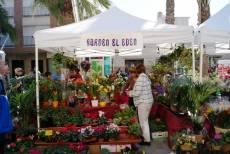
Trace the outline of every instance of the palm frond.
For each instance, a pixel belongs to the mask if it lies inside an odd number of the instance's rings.
[[[59,23],[63,23],[63,20],[62,11],[64,8],[64,0],[35,0],[35,7],[41,7],[41,6],[45,7],[49,10],[50,14],[56,18]]]
[[[15,42],[17,41],[17,37],[15,28],[9,23],[9,20],[7,12],[2,6],[0,3],[0,22],[1,20],[0,25],[0,34],[6,35],[8,34],[11,40]]]

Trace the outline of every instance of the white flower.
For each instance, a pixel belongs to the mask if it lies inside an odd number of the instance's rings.
[[[98,111],[99,113],[99,117],[100,117],[104,116],[104,112],[102,111]]]
[[[56,134],[59,135],[61,133],[58,131],[56,131]]]

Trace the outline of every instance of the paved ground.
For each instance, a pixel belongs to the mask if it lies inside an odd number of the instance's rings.
[[[168,154],[172,151],[168,148],[167,142],[165,141],[152,141],[151,146],[141,146],[140,149],[143,149],[146,153],[144,154]]]

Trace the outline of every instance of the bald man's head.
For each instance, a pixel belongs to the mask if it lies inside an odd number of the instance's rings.
[[[9,72],[9,68],[7,64],[5,64],[5,61],[0,60],[0,74],[3,75],[7,75]]]

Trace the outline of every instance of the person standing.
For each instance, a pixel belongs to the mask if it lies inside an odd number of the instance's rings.
[[[133,90],[129,92],[129,96],[132,97],[133,97],[134,103],[137,109],[139,122],[141,127],[143,139],[143,141],[139,144],[144,145],[151,145],[150,138],[150,133],[149,124],[148,120],[149,114],[151,110],[153,102],[153,98],[151,86],[151,82],[149,78],[146,74],[145,71],[145,67],[143,64],[139,64],[136,68],[138,76],[134,85]]]
[[[8,66],[7,64],[6,66],[4,61],[0,61],[0,153],[3,154],[4,154],[5,140],[5,134],[9,132],[13,129],[12,119],[11,118],[9,104],[6,94],[6,88],[4,84],[5,76],[9,73]]]
[[[124,91],[129,91],[133,90],[133,88],[135,84],[135,82],[137,78],[136,68],[135,67],[131,67],[129,70],[128,74],[129,74],[128,80],[127,81],[123,89],[124,94],[126,92]],[[133,107],[135,109],[134,103],[133,101],[133,97],[130,97],[129,95],[129,106]]]

